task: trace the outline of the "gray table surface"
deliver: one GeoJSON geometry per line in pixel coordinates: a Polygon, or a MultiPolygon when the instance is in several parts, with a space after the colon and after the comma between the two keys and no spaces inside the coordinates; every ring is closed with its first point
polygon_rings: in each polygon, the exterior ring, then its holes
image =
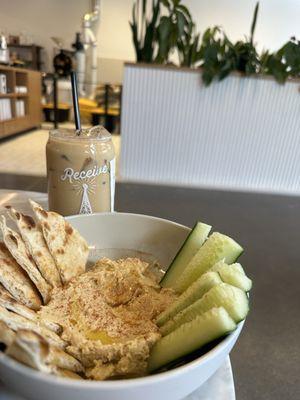
{"type": "MultiPolygon", "coordinates": [[[[222,191],[123,183],[116,186],[116,210],[153,215],[172,220],[190,226],[197,220],[213,225],[214,230],[225,233],[234,238],[244,247],[245,251],[240,260],[249,276],[254,280],[254,286],[251,295],[251,310],[240,338],[231,355],[237,400],[295,400],[300,399],[300,352],[299,348],[300,330],[300,292],[299,288],[300,274],[300,198],[266,194],[229,192],[222,191]]],[[[16,188],[17,179],[13,181],[15,189],[45,190],[45,180],[30,183],[30,189],[24,181],[16,188]]],[[[4,187],[11,188],[9,179],[4,187]]]]}

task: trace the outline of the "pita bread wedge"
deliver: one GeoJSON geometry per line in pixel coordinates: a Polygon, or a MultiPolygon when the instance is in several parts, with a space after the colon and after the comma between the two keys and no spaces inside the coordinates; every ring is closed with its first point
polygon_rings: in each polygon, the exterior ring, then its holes
{"type": "Polygon", "coordinates": [[[8,346],[12,343],[15,337],[15,332],[8,327],[3,321],[0,321],[0,343],[2,343],[8,346]]]}
{"type": "Polygon", "coordinates": [[[54,375],[62,377],[71,379],[82,380],[83,378],[79,375],[71,371],[57,368],[57,369],[53,371],[53,373],[54,375]]]}
{"type": "Polygon", "coordinates": [[[46,243],[44,239],[42,231],[40,225],[35,223],[32,217],[20,213],[10,206],[8,209],[10,217],[14,220],[25,243],[27,249],[29,253],[32,257],[41,274],[50,285],[54,287],[61,286],[61,279],[53,258],[50,253],[46,243]]]}
{"type": "Polygon", "coordinates": [[[39,271],[35,264],[33,259],[27,250],[24,241],[18,233],[11,229],[6,225],[6,220],[4,216],[1,216],[0,225],[3,235],[3,239],[6,246],[19,265],[25,270],[31,280],[37,288],[41,295],[45,305],[50,299],[51,291],[51,287],[42,276],[39,271]]]}
{"type": "Polygon", "coordinates": [[[77,360],[63,351],[48,344],[41,335],[29,330],[19,330],[15,335],[15,337],[13,341],[6,351],[8,355],[12,356],[25,364],[41,371],[53,373],[56,375],[60,375],[58,370],[62,369],[71,372],[80,372],[84,369],[77,360]]]}
{"type": "Polygon", "coordinates": [[[46,327],[47,328],[58,334],[62,333],[62,327],[54,322],[50,321],[49,322],[46,318],[40,319],[40,315],[29,308],[17,302],[4,287],[0,283],[0,305],[4,308],[28,319],[46,327]]]}
{"type": "Polygon", "coordinates": [[[0,285],[0,305],[8,310],[12,311],[27,318],[31,320],[35,319],[37,314],[34,311],[20,303],[16,301],[2,285],[0,285]]]}
{"type": "Polygon", "coordinates": [[[35,214],[41,225],[45,240],[59,270],[63,283],[67,283],[71,278],[84,272],[89,251],[87,243],[81,236],[78,231],[71,227],[71,225],[60,215],[54,212],[47,212],[40,206],[31,200],[29,201],[35,214]]]}
{"type": "Polygon", "coordinates": [[[43,319],[40,318],[40,315],[37,315],[37,319],[34,321],[41,325],[54,332],[59,335],[61,335],[63,331],[63,330],[62,326],[57,323],[47,319],[47,318],[43,316],[43,319]]]}
{"type": "Polygon", "coordinates": [[[49,352],[49,347],[47,342],[42,338],[44,337],[39,336],[37,341],[37,336],[34,332],[26,330],[20,330],[16,333],[15,338],[8,348],[7,348],[5,353],[20,362],[24,364],[40,371],[50,373],[52,372],[51,367],[46,364],[45,360],[49,352]]]}
{"type": "Polygon", "coordinates": [[[67,344],[64,340],[60,338],[57,334],[50,330],[40,325],[33,321],[27,319],[22,316],[6,310],[6,309],[0,306],[0,321],[3,321],[8,327],[14,331],[23,330],[31,330],[36,333],[42,336],[48,343],[60,348],[65,348],[67,344]]]}
{"type": "Polygon", "coordinates": [[[58,367],[58,368],[74,372],[83,372],[83,367],[81,363],[76,359],[72,356],[68,354],[64,351],[58,348],[51,346],[50,345],[49,349],[49,353],[47,357],[47,363],[54,366],[58,367]]]}
{"type": "Polygon", "coordinates": [[[10,293],[14,298],[14,299],[30,308],[34,310],[38,310],[41,305],[41,300],[34,286],[28,276],[11,255],[6,247],[4,243],[0,242],[0,282],[10,293]]]}

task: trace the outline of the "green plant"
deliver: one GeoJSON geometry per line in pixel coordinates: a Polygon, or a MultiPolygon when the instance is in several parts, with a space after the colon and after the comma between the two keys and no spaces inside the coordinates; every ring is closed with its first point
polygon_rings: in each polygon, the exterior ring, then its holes
{"type": "Polygon", "coordinates": [[[209,85],[214,79],[222,80],[233,71],[237,71],[247,74],[265,74],[272,75],[279,83],[283,83],[290,77],[300,77],[300,41],[293,37],[276,52],[272,53],[265,51],[259,56],[254,41],[254,36],[258,17],[259,3],[256,4],[251,25],[249,37],[233,43],[221,28],[217,26],[207,29],[200,40],[200,35],[196,30],[195,24],[187,7],[179,0],[152,0],[151,6],[147,5],[147,0],[136,0],[133,6],[131,27],[137,62],[144,62],[169,63],[171,54],[177,52],[180,66],[191,67],[201,66],[202,70],[202,78],[205,85],[209,85]]]}
{"type": "Polygon", "coordinates": [[[168,63],[173,50],[178,49],[178,43],[180,43],[181,49],[191,31],[193,24],[191,16],[188,9],[181,2],[181,0],[152,0],[151,8],[147,5],[147,0],[136,0],[133,6],[132,13],[132,20],[130,24],[136,55],[137,62],[147,62],[168,63]]]}
{"type": "Polygon", "coordinates": [[[136,0],[133,6],[132,13],[132,21],[130,24],[136,54],[136,58],[137,62],[145,62],[149,63],[155,61],[155,55],[156,33],[159,21],[160,13],[160,7],[161,3],[160,0],[152,0],[152,4],[151,11],[152,13],[151,18],[147,19],[147,13],[148,9],[147,4],[147,0],[136,0]]]}
{"type": "Polygon", "coordinates": [[[193,24],[191,16],[188,10],[181,2],[181,0],[160,0],[164,7],[164,12],[168,15],[163,15],[160,19],[158,30],[158,53],[156,59],[157,62],[162,63],[169,61],[169,57],[173,50],[178,48],[178,43],[184,40],[186,36],[190,31],[193,24]]]}
{"type": "Polygon", "coordinates": [[[178,53],[179,61],[180,65],[186,67],[194,67],[200,62],[201,58],[201,49],[200,34],[196,32],[195,26],[192,21],[189,26],[187,31],[178,39],[177,44],[178,53]]]}
{"type": "Polygon", "coordinates": [[[219,80],[226,76],[232,68],[232,58],[229,54],[231,50],[230,42],[224,32],[217,26],[207,29],[204,33],[202,38],[202,42],[200,50],[200,55],[202,71],[202,79],[206,86],[211,83],[215,76],[219,76],[219,80]]]}
{"type": "Polygon", "coordinates": [[[246,38],[246,42],[238,41],[234,46],[236,57],[236,69],[241,72],[244,72],[250,74],[259,72],[260,68],[260,62],[258,53],[254,44],[254,35],[256,26],[259,7],[259,3],[257,3],[255,8],[251,26],[250,35],[249,39],[246,38]]]}
{"type": "Polygon", "coordinates": [[[250,32],[250,37],[243,41],[237,41],[235,44],[231,42],[222,29],[219,27],[210,28],[206,30],[203,36],[200,52],[200,57],[202,60],[201,66],[203,69],[202,79],[206,86],[210,84],[214,78],[223,79],[235,70],[248,74],[257,73],[260,69],[260,60],[253,41],[256,24],[259,4],[257,2],[255,9],[250,32]]]}
{"type": "Polygon", "coordinates": [[[244,41],[237,41],[235,44],[231,42],[223,31],[218,27],[210,28],[206,30],[203,36],[200,52],[201,66],[203,71],[202,76],[203,82],[208,86],[214,78],[221,80],[227,76],[233,71],[238,71],[247,74],[266,74],[271,75],[280,83],[284,83],[289,77],[300,78],[300,41],[293,37],[276,52],[272,53],[266,51],[259,55],[254,44],[254,37],[259,7],[259,3],[257,3],[255,8],[249,37],[244,41]]]}
{"type": "Polygon", "coordinates": [[[262,54],[261,58],[262,68],[262,72],[265,74],[273,75],[279,83],[284,83],[289,77],[300,78],[300,41],[293,37],[276,52],[272,54],[267,51],[262,54]]]}

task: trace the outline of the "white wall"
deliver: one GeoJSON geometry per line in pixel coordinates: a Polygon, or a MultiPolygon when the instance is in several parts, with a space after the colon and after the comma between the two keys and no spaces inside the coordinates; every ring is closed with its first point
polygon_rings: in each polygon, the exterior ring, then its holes
{"type": "MultiPolygon", "coordinates": [[[[74,40],[75,32],[80,29],[82,15],[89,10],[90,0],[1,0],[0,10],[0,30],[7,29],[17,34],[23,31],[33,34],[37,42],[47,49],[48,57],[48,65],[50,65],[53,54],[53,45],[50,36],[63,36],[67,47],[74,40]]],[[[99,78],[104,81],[120,81],[122,76],[122,60],[135,60],[131,37],[131,33],[128,22],[130,19],[133,0],[102,0],[102,10],[101,23],[98,35],[99,49],[100,66],[99,78]]],[[[209,26],[218,24],[224,27],[229,37],[233,39],[241,38],[249,32],[251,20],[256,0],[184,0],[184,4],[189,7],[201,33],[209,26]]],[[[261,0],[256,36],[256,41],[260,48],[267,48],[274,49],[278,48],[293,35],[300,37],[300,25],[299,21],[300,9],[300,0],[261,0]]]]}
{"type": "Polygon", "coordinates": [[[13,34],[18,35],[22,32],[33,36],[35,43],[45,47],[47,51],[46,62],[49,67],[52,62],[54,44],[51,39],[52,35],[64,38],[67,49],[75,38],[75,32],[80,30],[81,18],[89,6],[89,0],[0,0],[0,31],[4,31],[13,34]]]}

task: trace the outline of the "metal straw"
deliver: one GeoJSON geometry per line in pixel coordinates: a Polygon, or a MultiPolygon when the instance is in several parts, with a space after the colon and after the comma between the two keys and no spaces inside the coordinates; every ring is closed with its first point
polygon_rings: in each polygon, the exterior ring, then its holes
{"type": "Polygon", "coordinates": [[[77,130],[77,135],[80,135],[81,131],[81,125],[79,107],[78,98],[77,81],[76,72],[72,71],[71,74],[72,93],[73,103],[74,114],[76,130],[77,130]]]}

